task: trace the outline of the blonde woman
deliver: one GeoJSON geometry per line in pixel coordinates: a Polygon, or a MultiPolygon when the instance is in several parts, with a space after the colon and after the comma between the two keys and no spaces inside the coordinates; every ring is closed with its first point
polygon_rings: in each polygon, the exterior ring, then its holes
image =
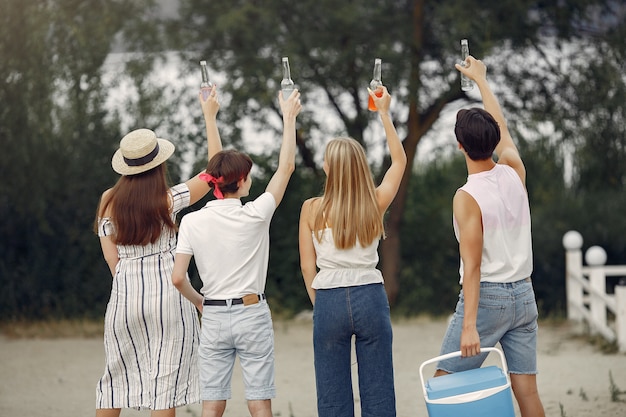
{"type": "Polygon", "coordinates": [[[406,155],[389,114],[391,97],[385,87],[381,87],[382,97],[377,97],[372,91],[368,91],[375,103],[385,131],[391,159],[391,164],[380,185],[376,187],[362,146],[352,138],[341,137],[331,140],[326,147],[324,158],[324,171],[327,177],[323,196],[304,201],[301,212],[299,236],[301,268],[306,288],[314,308],[313,329],[314,354],[318,411],[319,417],[336,416],[354,416],[354,404],[351,376],[351,342],[354,335],[358,366],[360,401],[363,416],[395,416],[395,395],[392,356],[392,332],[388,303],[381,272],[377,269],[379,239],[384,236],[383,215],[395,197],[405,170],[406,155]]]}

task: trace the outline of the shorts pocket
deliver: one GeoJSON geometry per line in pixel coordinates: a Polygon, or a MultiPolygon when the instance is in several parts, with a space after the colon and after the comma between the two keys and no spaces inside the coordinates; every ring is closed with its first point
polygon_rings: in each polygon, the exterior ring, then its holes
{"type": "Polygon", "coordinates": [[[524,301],[525,324],[526,323],[525,327],[528,332],[532,332],[536,330],[538,326],[537,320],[538,318],[538,310],[537,305],[534,299],[532,300],[528,300],[524,301]]]}
{"type": "Polygon", "coordinates": [[[273,345],[274,333],[270,314],[268,311],[264,311],[259,315],[251,318],[245,322],[242,326],[243,333],[241,339],[242,344],[241,348],[245,350],[248,354],[262,356],[270,353],[273,349],[273,345]]]}
{"type": "Polygon", "coordinates": [[[221,327],[221,323],[218,321],[212,320],[203,316],[201,323],[200,342],[200,346],[216,347],[218,343],[220,335],[221,327]]]}
{"type": "Polygon", "coordinates": [[[477,328],[481,337],[488,333],[502,334],[501,333],[502,328],[508,326],[511,320],[510,316],[511,310],[507,308],[507,304],[511,304],[511,300],[498,297],[490,297],[488,296],[479,298],[479,303],[477,315],[477,328]]]}

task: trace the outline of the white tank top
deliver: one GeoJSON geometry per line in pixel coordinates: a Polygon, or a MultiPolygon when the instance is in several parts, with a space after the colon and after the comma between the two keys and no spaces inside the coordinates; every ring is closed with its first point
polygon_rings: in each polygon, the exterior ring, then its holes
{"type": "Polygon", "coordinates": [[[318,241],[315,231],[312,233],[316,256],[316,263],[319,270],[312,283],[312,289],[326,289],[355,286],[383,282],[382,274],[376,267],[379,259],[377,250],[380,239],[375,239],[368,247],[362,247],[357,240],[356,246],[349,249],[337,249],[334,243],[332,231],[329,227],[323,230],[322,241],[318,241]]]}
{"type": "MultiPolygon", "coordinates": [[[[504,283],[513,282],[530,277],[533,268],[532,253],[530,209],[527,192],[515,170],[508,165],[497,164],[492,170],[469,175],[466,184],[459,189],[472,196],[479,206],[481,211],[483,228],[483,247],[481,265],[481,282],[491,282],[504,283]]],[[[457,219],[453,217],[453,222],[456,238],[459,240],[457,219]]],[[[463,283],[463,263],[461,259],[460,272],[460,282],[463,283]]]]}

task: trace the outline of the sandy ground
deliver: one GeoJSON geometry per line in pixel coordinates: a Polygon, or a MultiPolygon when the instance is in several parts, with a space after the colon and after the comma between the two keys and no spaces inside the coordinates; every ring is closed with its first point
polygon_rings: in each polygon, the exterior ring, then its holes
{"type": "MultiPolygon", "coordinates": [[[[95,385],[103,370],[103,345],[100,337],[89,338],[15,339],[0,335],[0,417],[73,417],[94,415],[95,385]]],[[[618,396],[619,401],[612,401],[611,390],[626,391],[626,354],[602,354],[584,338],[574,337],[572,327],[566,324],[543,323],[540,329],[538,361],[540,373],[538,379],[540,393],[548,416],[587,417],[626,416],[626,393],[618,396]]],[[[311,322],[307,320],[275,321],[277,398],[273,402],[273,414],[278,417],[311,417],[316,415],[311,322]]],[[[437,355],[446,324],[443,320],[413,319],[394,323],[394,357],[398,416],[427,416],[419,375],[419,367],[424,361],[437,355]]],[[[236,371],[233,383],[233,398],[228,403],[225,416],[248,416],[240,374],[236,371]]],[[[178,409],[178,416],[200,416],[200,405],[196,404],[178,409]]],[[[149,416],[149,411],[123,410],[122,416],[149,416]]]]}

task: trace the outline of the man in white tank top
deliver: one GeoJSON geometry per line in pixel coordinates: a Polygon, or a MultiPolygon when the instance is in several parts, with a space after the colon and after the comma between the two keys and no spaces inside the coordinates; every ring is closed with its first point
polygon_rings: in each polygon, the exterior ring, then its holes
{"type": "Polygon", "coordinates": [[[458,111],[455,130],[458,146],[465,156],[468,173],[467,183],[456,192],[453,201],[453,223],[461,257],[460,280],[462,287],[455,312],[442,343],[441,354],[460,350],[463,356],[439,362],[435,376],[479,367],[485,358],[480,349],[501,343],[511,375],[511,383],[522,417],[544,417],[545,413],[537,390],[536,369],[537,308],[530,276],[532,272],[532,253],[530,211],[525,183],[526,171],[509,131],[502,110],[486,79],[486,67],[481,61],[469,56],[463,66],[457,64],[456,69],[476,82],[483,100],[484,109],[475,108],[458,111]],[[498,159],[497,164],[492,157],[494,152],[498,159]]]}

